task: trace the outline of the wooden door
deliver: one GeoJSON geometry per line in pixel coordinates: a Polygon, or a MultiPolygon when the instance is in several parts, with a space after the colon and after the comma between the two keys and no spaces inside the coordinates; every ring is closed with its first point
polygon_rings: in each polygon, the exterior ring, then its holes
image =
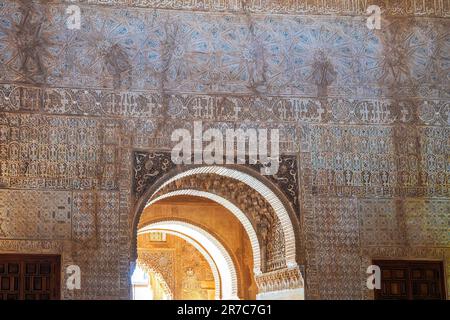
{"type": "Polygon", "coordinates": [[[60,256],[28,255],[20,255],[0,254],[0,300],[56,300],[60,299],[60,256]]]}
{"type": "Polygon", "coordinates": [[[374,261],[374,264],[379,266],[381,270],[381,290],[375,290],[375,299],[382,300],[435,300],[446,299],[445,292],[443,265],[441,262],[420,261],[398,261],[383,260],[379,261],[374,261]]]}

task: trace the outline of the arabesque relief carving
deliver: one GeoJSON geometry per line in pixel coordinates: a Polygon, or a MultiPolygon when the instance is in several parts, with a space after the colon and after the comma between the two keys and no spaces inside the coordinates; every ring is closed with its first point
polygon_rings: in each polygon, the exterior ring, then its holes
{"type": "MultiPolygon", "coordinates": [[[[192,129],[193,121],[202,120],[206,128],[275,128],[280,130],[281,163],[278,175],[268,178],[281,192],[297,215],[299,251],[306,266],[302,272],[284,268],[281,229],[267,204],[253,191],[235,181],[206,177],[184,179],[179,186],[211,190],[228,198],[250,216],[266,246],[267,273],[256,279],[261,292],[304,285],[306,299],[373,299],[372,293],[365,288],[366,268],[375,258],[440,260],[450,275],[449,205],[450,73],[450,0],[372,1],[382,8],[382,30],[369,30],[366,25],[366,0],[228,1],[52,0],[4,0],[0,5],[0,252],[61,254],[63,267],[75,263],[83,269],[82,291],[62,290],[63,299],[130,299],[130,249],[134,201],[158,180],[175,168],[170,160],[171,133],[178,128],[192,129]],[[81,6],[81,29],[66,28],[66,8],[70,3],[81,6]]],[[[165,190],[177,189],[174,183],[165,190]]]]}

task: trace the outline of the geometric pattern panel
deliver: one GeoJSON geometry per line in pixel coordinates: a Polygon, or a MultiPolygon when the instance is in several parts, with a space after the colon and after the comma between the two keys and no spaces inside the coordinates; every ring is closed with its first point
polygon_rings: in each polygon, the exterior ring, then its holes
{"type": "Polygon", "coordinates": [[[359,204],[361,232],[361,244],[364,246],[378,246],[401,245],[405,244],[403,228],[404,221],[398,210],[396,208],[396,202],[392,199],[360,199],[359,204]]]}
{"type": "Polygon", "coordinates": [[[70,293],[76,298],[83,299],[113,299],[119,296],[119,278],[124,270],[120,270],[120,248],[119,243],[121,235],[119,213],[119,192],[95,191],[74,192],[74,201],[72,255],[73,261],[84,271],[81,284],[84,289],[80,291],[76,290],[70,293]]]}
{"type": "Polygon", "coordinates": [[[380,197],[403,196],[423,196],[423,195],[444,197],[449,195],[449,183],[450,169],[446,164],[446,160],[450,154],[448,148],[443,148],[448,142],[450,132],[449,128],[427,128],[423,130],[408,130],[400,128],[380,126],[336,126],[312,126],[310,133],[313,192],[322,194],[363,197],[375,195],[380,197]],[[419,135],[421,144],[417,143],[419,135]]]}
{"type": "Polygon", "coordinates": [[[97,248],[90,244],[90,246],[77,247],[72,251],[72,255],[75,255],[74,264],[79,265],[82,271],[81,284],[82,290],[69,291],[68,294],[77,299],[83,299],[87,300],[94,299],[117,299],[119,296],[119,279],[121,275],[119,268],[119,252],[118,248],[103,248],[104,243],[99,242],[97,248]]]}
{"type": "Polygon", "coordinates": [[[311,161],[313,172],[312,181],[315,192],[327,194],[348,195],[355,193],[358,197],[368,193],[373,194],[386,192],[396,185],[396,165],[392,151],[393,147],[392,128],[360,126],[356,127],[334,126],[314,126],[310,132],[311,140],[311,161]]]}
{"type": "Polygon", "coordinates": [[[112,138],[115,134],[114,127],[108,126],[108,122],[104,123],[101,132],[99,122],[93,119],[73,118],[57,118],[32,114],[1,114],[0,119],[0,184],[9,187],[24,189],[81,189],[92,188],[102,182],[101,187],[105,189],[114,189],[116,184],[115,169],[113,165],[115,161],[115,148],[107,143],[118,138],[112,138]],[[99,164],[101,158],[104,165],[99,164]],[[101,143],[105,143],[102,149],[101,143]]]}
{"type": "Polygon", "coordinates": [[[0,190],[0,238],[5,239],[71,239],[72,210],[72,193],[67,191],[59,191],[51,192],[31,190],[0,190]]]}
{"type": "Polygon", "coordinates": [[[414,246],[446,246],[450,246],[450,201],[446,200],[430,199],[431,200],[417,199],[407,199],[405,202],[405,215],[407,234],[407,240],[409,245],[414,246]]]}
{"type": "Polygon", "coordinates": [[[314,249],[316,253],[317,269],[320,275],[319,284],[320,295],[321,299],[361,299],[361,283],[360,274],[361,260],[359,252],[359,232],[358,213],[356,201],[352,199],[326,198],[317,198],[315,201],[314,213],[315,211],[315,245],[314,249]]]}
{"type": "MultiPolygon", "coordinates": [[[[447,109],[446,111],[448,119],[446,125],[442,127],[418,127],[418,144],[420,148],[419,156],[417,164],[410,160],[413,158],[406,159],[399,163],[399,174],[405,175],[404,171],[408,171],[406,177],[413,174],[414,170],[418,171],[421,182],[427,191],[418,194],[418,196],[428,195],[438,197],[450,197],[450,167],[449,165],[450,151],[449,143],[450,139],[450,104],[447,100],[447,109]]],[[[438,113],[432,108],[426,111],[426,119],[434,119],[438,113]]],[[[407,143],[398,143],[399,150],[403,150],[413,143],[410,141],[402,140],[407,143]]]]}
{"type": "Polygon", "coordinates": [[[105,249],[109,247],[115,248],[115,244],[119,239],[119,192],[109,192],[105,191],[99,192],[86,191],[86,192],[74,192],[73,209],[72,230],[73,240],[81,243],[92,240],[99,240],[104,241],[105,249]]]}
{"type": "Polygon", "coordinates": [[[73,198],[73,213],[72,224],[73,228],[72,235],[74,241],[79,241],[81,242],[90,240],[96,237],[97,229],[96,215],[95,204],[95,200],[93,195],[89,192],[75,192],[73,198]]]}

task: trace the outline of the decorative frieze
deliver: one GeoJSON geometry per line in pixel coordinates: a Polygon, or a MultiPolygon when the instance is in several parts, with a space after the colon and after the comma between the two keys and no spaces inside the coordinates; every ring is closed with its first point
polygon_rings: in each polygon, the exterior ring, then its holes
{"type": "Polygon", "coordinates": [[[372,4],[379,5],[387,15],[400,16],[417,16],[446,17],[450,16],[450,4],[447,0],[427,1],[421,0],[387,1],[375,0],[370,2],[358,0],[299,0],[287,1],[277,0],[273,1],[265,0],[192,0],[188,1],[178,0],[161,1],[155,0],[62,0],[68,3],[74,3],[99,5],[122,6],[136,7],[154,9],[152,8],[179,10],[186,10],[212,12],[248,13],[267,14],[292,14],[337,15],[365,15],[368,6],[372,4]]]}
{"type": "Polygon", "coordinates": [[[44,89],[32,86],[10,85],[0,85],[0,110],[8,112],[21,111],[39,111],[45,114],[78,115],[121,117],[125,119],[134,118],[154,120],[147,123],[147,131],[151,134],[155,132],[157,125],[165,117],[182,122],[201,120],[211,122],[228,122],[249,120],[259,123],[270,121],[280,126],[295,125],[300,123],[333,124],[388,125],[402,124],[407,125],[420,124],[418,125],[446,126],[450,124],[449,107],[447,100],[429,99],[418,99],[406,100],[384,99],[313,98],[268,96],[263,99],[259,97],[231,95],[227,97],[211,95],[183,94],[168,94],[166,98],[170,108],[164,112],[162,97],[157,92],[121,91],[117,92],[105,89],[82,89],[54,88],[44,89]]]}
{"type": "Polygon", "coordinates": [[[290,289],[304,288],[304,284],[303,277],[298,266],[294,268],[288,268],[270,272],[264,273],[260,275],[256,276],[256,282],[260,293],[265,293],[290,289]]]}

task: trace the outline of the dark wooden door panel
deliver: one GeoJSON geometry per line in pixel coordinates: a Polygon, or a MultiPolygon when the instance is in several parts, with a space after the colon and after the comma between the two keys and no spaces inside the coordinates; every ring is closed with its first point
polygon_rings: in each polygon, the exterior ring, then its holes
{"type": "Polygon", "coordinates": [[[0,254],[0,300],[56,300],[60,299],[60,256],[29,255],[20,255],[0,254]]]}
{"type": "Polygon", "coordinates": [[[445,291],[443,267],[442,262],[420,261],[403,261],[377,260],[372,263],[379,266],[381,270],[381,290],[375,290],[375,299],[384,300],[391,300],[395,299],[404,300],[431,300],[446,299],[445,291]]]}

